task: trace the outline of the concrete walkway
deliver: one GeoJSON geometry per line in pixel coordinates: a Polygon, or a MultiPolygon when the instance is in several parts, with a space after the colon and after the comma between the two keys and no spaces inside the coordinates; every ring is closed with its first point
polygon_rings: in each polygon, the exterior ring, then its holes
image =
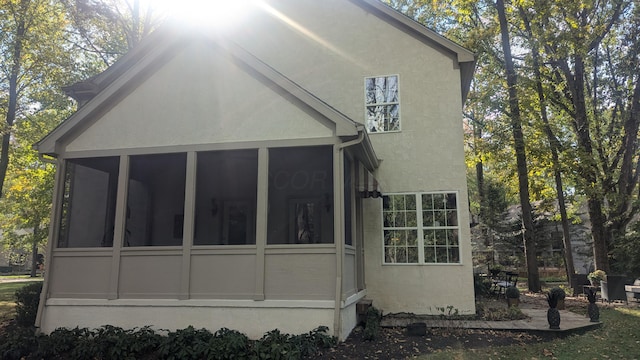
{"type": "MultiPolygon", "coordinates": [[[[507,330],[518,331],[552,332],[561,333],[592,329],[600,326],[602,322],[591,322],[587,316],[574,313],[568,310],[560,310],[561,320],[560,329],[549,329],[547,318],[547,306],[545,294],[537,294],[525,293],[521,295],[519,308],[529,318],[521,320],[491,321],[479,320],[453,320],[440,318],[432,316],[422,316],[411,314],[391,314],[383,317],[381,325],[385,327],[406,327],[409,323],[424,322],[428,328],[440,328],[445,327],[475,329],[507,330]]],[[[483,303],[484,307],[496,309],[506,308],[505,300],[485,299],[483,303]]],[[[570,301],[572,305],[587,308],[587,299],[567,297],[566,301],[570,301]]],[[[622,304],[612,305],[597,304],[601,308],[611,306],[623,306],[622,304]]]]}
{"type": "Polygon", "coordinates": [[[567,332],[590,329],[600,326],[602,322],[590,322],[590,318],[564,310],[560,310],[561,318],[560,329],[549,329],[547,318],[547,309],[541,309],[523,308],[522,312],[528,316],[528,319],[519,320],[497,321],[436,319],[429,317],[393,315],[384,317],[381,325],[385,327],[406,327],[409,323],[422,322],[426,323],[427,328],[440,328],[445,327],[475,329],[508,330],[521,331],[567,332]]]}

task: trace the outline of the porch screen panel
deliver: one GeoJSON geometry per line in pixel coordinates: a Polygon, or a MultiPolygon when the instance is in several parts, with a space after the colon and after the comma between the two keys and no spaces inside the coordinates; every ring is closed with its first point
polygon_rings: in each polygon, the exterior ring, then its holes
{"type": "Polygon", "coordinates": [[[332,147],[327,146],[276,148],[269,150],[269,184],[268,191],[269,203],[267,244],[302,244],[333,243],[333,208],[333,160],[332,147]]]}
{"type": "Polygon", "coordinates": [[[186,174],[186,153],[172,154],[146,155],[132,156],[130,160],[130,169],[127,199],[127,210],[124,246],[182,246],[186,174]]]}
{"type": "Polygon", "coordinates": [[[62,201],[62,215],[57,246],[61,248],[92,247],[110,247],[113,243],[113,232],[119,161],[118,157],[101,157],[100,158],[66,159],[66,169],[64,187],[64,193],[62,201]]]}
{"type": "Polygon", "coordinates": [[[249,150],[198,152],[197,161],[196,211],[194,245],[244,245],[255,244],[255,228],[257,192],[258,160],[258,152],[254,149],[249,150]]]}

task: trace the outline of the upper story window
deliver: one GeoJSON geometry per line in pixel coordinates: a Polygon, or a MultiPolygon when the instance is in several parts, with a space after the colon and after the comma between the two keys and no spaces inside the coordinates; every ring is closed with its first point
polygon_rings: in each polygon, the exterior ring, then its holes
{"type": "Polygon", "coordinates": [[[381,76],[365,78],[365,95],[366,129],[370,133],[396,131],[400,131],[400,119],[399,115],[400,111],[399,94],[399,79],[398,75],[392,75],[388,76],[381,76]]]}
{"type": "Polygon", "coordinates": [[[384,264],[401,264],[460,263],[459,242],[459,231],[456,193],[451,192],[447,193],[390,194],[383,197],[384,264]]]}

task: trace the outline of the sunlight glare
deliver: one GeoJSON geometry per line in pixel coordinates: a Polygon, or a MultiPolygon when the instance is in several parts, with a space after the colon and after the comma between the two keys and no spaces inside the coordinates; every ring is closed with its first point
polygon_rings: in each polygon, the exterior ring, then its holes
{"type": "Polygon", "coordinates": [[[172,18],[191,25],[218,28],[227,28],[241,21],[244,16],[256,5],[257,0],[151,0],[150,5],[156,9],[166,14],[168,18],[172,18]]]}

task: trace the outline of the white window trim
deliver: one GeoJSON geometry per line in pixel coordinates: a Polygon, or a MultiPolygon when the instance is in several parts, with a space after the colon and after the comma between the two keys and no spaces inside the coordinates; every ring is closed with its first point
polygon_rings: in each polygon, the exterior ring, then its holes
{"type": "Polygon", "coordinates": [[[364,96],[363,100],[364,106],[364,123],[366,130],[369,135],[378,134],[393,133],[397,133],[402,131],[402,117],[401,113],[402,111],[400,90],[401,86],[400,75],[398,74],[389,74],[385,75],[369,76],[364,77],[363,82],[363,92],[364,96]],[[367,92],[366,83],[367,79],[372,79],[385,77],[393,77],[393,76],[397,77],[397,89],[398,87],[397,96],[397,102],[393,102],[377,103],[375,105],[367,104],[367,92]],[[368,107],[377,106],[382,106],[395,105],[398,104],[398,119],[399,125],[397,130],[390,130],[374,132],[370,132],[367,125],[368,118],[367,115],[367,111],[368,107]]]}
{"type": "MultiPolygon", "coordinates": [[[[416,223],[418,250],[418,263],[388,263],[385,261],[384,224],[384,204],[382,204],[381,211],[381,246],[382,250],[381,255],[382,266],[459,266],[464,265],[462,259],[462,238],[460,218],[459,191],[455,190],[448,191],[445,190],[441,191],[426,191],[412,192],[384,193],[389,196],[398,195],[411,195],[415,196],[416,204],[416,214],[417,216],[416,223]],[[458,221],[458,240],[459,262],[453,263],[445,263],[425,262],[424,253],[424,228],[422,214],[423,209],[422,204],[422,195],[425,194],[431,195],[436,194],[448,194],[453,192],[456,196],[456,213],[458,221]]],[[[415,228],[411,227],[409,229],[413,230],[415,228]]]]}

